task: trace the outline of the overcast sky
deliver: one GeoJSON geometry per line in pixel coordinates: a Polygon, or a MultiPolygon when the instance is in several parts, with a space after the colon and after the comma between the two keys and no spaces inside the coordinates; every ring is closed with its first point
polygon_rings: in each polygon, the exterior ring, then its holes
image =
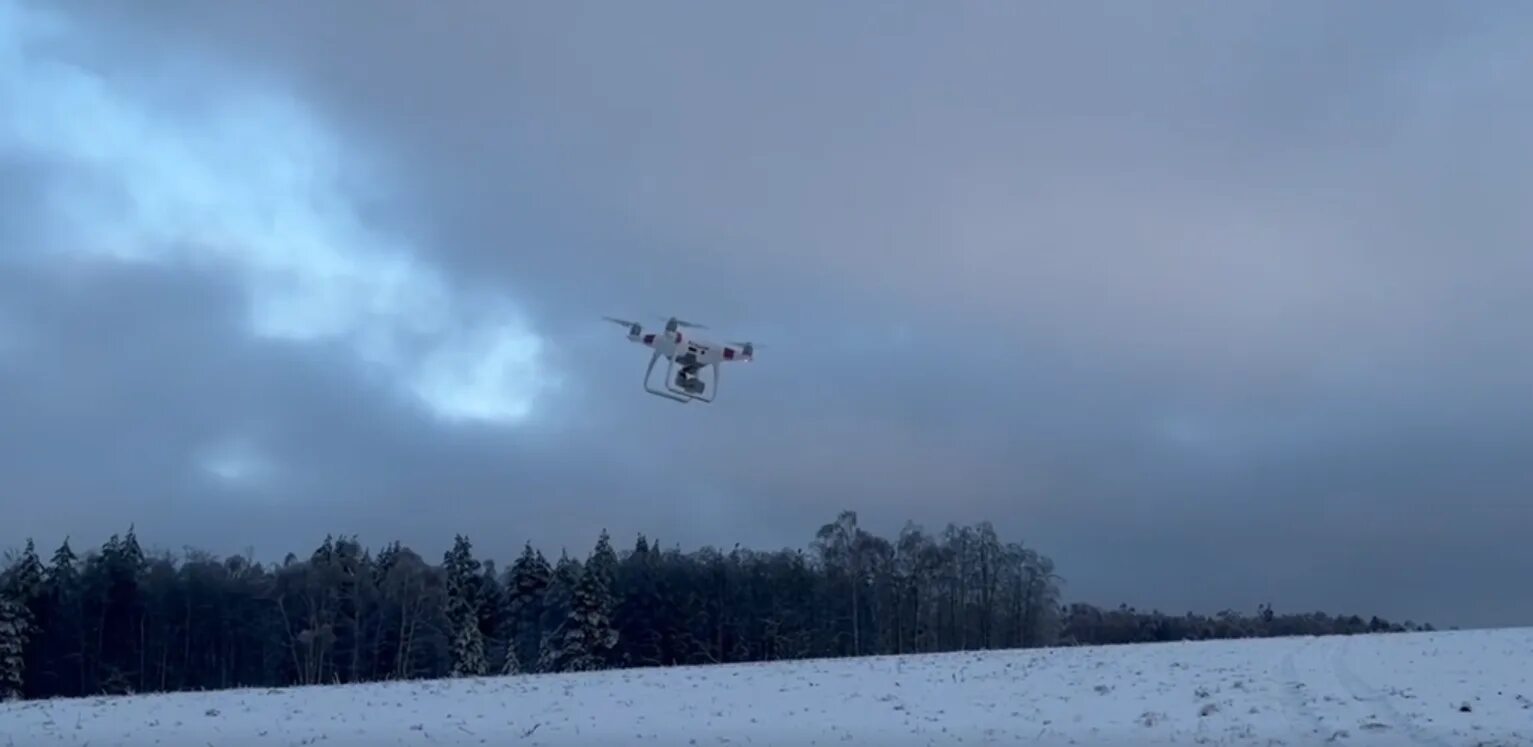
{"type": "Polygon", "coordinates": [[[624,547],[641,531],[669,545],[803,546],[844,507],[889,537],[908,519],[931,527],[984,520],[1057,559],[1070,600],[1182,610],[1324,609],[1464,626],[1533,623],[1533,343],[1530,23],[1533,7],[1515,3],[623,3],[373,0],[266,2],[0,0],[0,547],[93,545],[134,522],[145,545],[281,558],[341,532],[374,546],[397,538],[437,558],[459,531],[503,564],[526,542],[583,556],[603,527],[624,547]],[[764,345],[756,362],[726,368],[716,404],[679,406],[641,392],[645,354],[602,314],[659,322],[672,313],[764,345]]]}

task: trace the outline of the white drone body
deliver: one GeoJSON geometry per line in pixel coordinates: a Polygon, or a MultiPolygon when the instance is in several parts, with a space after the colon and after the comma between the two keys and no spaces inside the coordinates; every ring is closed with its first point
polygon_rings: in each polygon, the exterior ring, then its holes
{"type": "Polygon", "coordinates": [[[662,331],[646,332],[639,323],[604,316],[609,321],[628,327],[628,339],[653,350],[644,380],[644,388],[649,393],[682,403],[694,401],[709,403],[713,401],[718,389],[719,367],[722,363],[753,360],[755,345],[749,342],[718,343],[690,336],[683,328],[700,329],[704,326],[673,318],[668,319],[662,331]],[[651,379],[656,364],[661,357],[667,358],[668,364],[663,391],[652,386],[651,379]],[[710,388],[698,377],[703,368],[712,368],[712,394],[703,394],[710,388]]]}

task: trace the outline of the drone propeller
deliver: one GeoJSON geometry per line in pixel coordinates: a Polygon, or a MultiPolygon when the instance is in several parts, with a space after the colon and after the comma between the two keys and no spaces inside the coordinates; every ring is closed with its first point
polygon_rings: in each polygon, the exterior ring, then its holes
{"type": "Polygon", "coordinates": [[[674,317],[656,317],[665,320],[668,329],[682,328],[708,329],[705,325],[690,322],[674,317]]]}
{"type": "Polygon", "coordinates": [[[642,329],[640,323],[616,318],[608,316],[603,316],[602,318],[613,323],[628,327],[631,335],[637,335],[641,333],[642,329]]]}

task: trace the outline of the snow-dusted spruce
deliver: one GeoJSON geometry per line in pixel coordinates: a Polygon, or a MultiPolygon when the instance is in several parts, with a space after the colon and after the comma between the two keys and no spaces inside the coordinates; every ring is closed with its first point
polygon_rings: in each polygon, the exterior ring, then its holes
{"type": "Polygon", "coordinates": [[[22,555],[6,575],[5,586],[9,588],[11,600],[26,605],[40,598],[43,592],[45,577],[45,570],[35,550],[34,542],[28,538],[22,555]]]}
{"type": "Polygon", "coordinates": [[[0,590],[0,702],[20,699],[23,692],[25,668],[25,649],[28,641],[30,625],[25,607],[14,600],[6,590],[0,590]]]}
{"type": "Polygon", "coordinates": [[[456,677],[485,675],[487,669],[484,650],[484,641],[481,633],[476,625],[464,625],[460,623],[455,626],[452,648],[453,665],[450,675],[456,677]]]}
{"type": "Polygon", "coordinates": [[[509,667],[521,672],[527,662],[536,664],[541,642],[541,624],[546,591],[552,582],[552,569],[540,551],[536,551],[528,541],[522,554],[513,564],[506,594],[506,609],[503,618],[508,644],[506,656],[501,668],[502,673],[510,673],[509,667]]]}
{"type": "Polygon", "coordinates": [[[38,633],[33,608],[39,605],[45,588],[45,570],[37,554],[32,540],[28,539],[21,557],[0,577],[0,701],[21,699],[25,691],[28,647],[38,633]]]}
{"type": "Polygon", "coordinates": [[[608,531],[604,528],[600,533],[597,543],[588,562],[587,567],[596,574],[602,585],[610,590],[614,585],[619,563],[618,557],[612,546],[608,531]]]}
{"type": "Polygon", "coordinates": [[[584,574],[583,566],[581,562],[569,556],[568,551],[561,551],[561,556],[555,565],[550,583],[544,595],[540,611],[541,623],[539,627],[542,632],[538,651],[537,672],[563,672],[563,638],[573,607],[574,592],[584,574]]]}
{"type": "Polygon", "coordinates": [[[615,649],[619,636],[613,621],[614,598],[612,589],[619,566],[619,560],[611,545],[609,534],[604,529],[591,555],[583,565],[563,554],[556,572],[550,598],[550,611],[562,610],[563,614],[550,634],[544,638],[538,668],[547,672],[592,671],[607,668],[616,660],[615,649]]]}
{"type": "Polygon", "coordinates": [[[74,589],[78,582],[79,574],[76,555],[70,546],[69,538],[67,536],[52,556],[51,563],[47,571],[47,582],[54,590],[74,589]]]}
{"type": "Polygon", "coordinates": [[[553,671],[573,672],[603,670],[619,637],[611,621],[612,600],[609,588],[603,581],[597,565],[587,565],[573,590],[568,617],[552,638],[550,649],[553,655],[553,671]]]}
{"type": "Polygon", "coordinates": [[[478,628],[483,639],[484,658],[486,672],[501,672],[509,644],[508,635],[509,631],[504,619],[506,608],[505,589],[493,559],[486,559],[481,562],[482,570],[477,580],[477,616],[478,628]]]}
{"type": "Polygon", "coordinates": [[[619,582],[614,588],[623,590],[616,596],[616,606],[613,611],[614,626],[619,631],[620,641],[616,663],[621,666],[659,666],[665,658],[662,649],[666,602],[659,586],[659,568],[660,552],[652,550],[646,537],[640,533],[633,549],[619,566],[619,582]]]}
{"type": "Polygon", "coordinates": [[[450,675],[456,677],[485,675],[488,668],[485,661],[484,642],[480,627],[480,603],[481,563],[473,558],[471,544],[462,534],[455,536],[454,546],[444,556],[447,603],[446,615],[450,626],[450,675]]]}
{"type": "Polygon", "coordinates": [[[516,646],[509,646],[506,651],[503,659],[502,664],[498,670],[498,675],[507,676],[521,674],[522,670],[516,650],[516,646]]]}

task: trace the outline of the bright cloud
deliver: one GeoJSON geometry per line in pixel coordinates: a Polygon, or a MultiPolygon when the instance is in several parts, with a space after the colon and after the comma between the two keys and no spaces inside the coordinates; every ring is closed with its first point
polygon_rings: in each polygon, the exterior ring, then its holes
{"type": "Polygon", "coordinates": [[[401,392],[417,398],[440,417],[503,422],[523,420],[557,380],[538,367],[544,343],[514,311],[485,292],[457,286],[423,259],[409,241],[367,223],[354,197],[362,184],[373,190],[380,182],[359,155],[288,92],[213,74],[203,60],[176,60],[174,93],[166,80],[122,76],[70,56],[91,46],[85,34],[61,17],[0,0],[0,158],[47,162],[68,175],[45,186],[46,236],[31,246],[33,255],[208,268],[237,275],[247,296],[250,333],[276,341],[344,343],[359,362],[387,372],[401,392]],[[158,106],[165,96],[175,96],[178,107],[158,106]]]}
{"type": "Polygon", "coordinates": [[[255,445],[243,438],[232,438],[212,445],[198,456],[198,465],[205,474],[227,485],[236,486],[259,484],[273,476],[275,467],[255,445]]]}

